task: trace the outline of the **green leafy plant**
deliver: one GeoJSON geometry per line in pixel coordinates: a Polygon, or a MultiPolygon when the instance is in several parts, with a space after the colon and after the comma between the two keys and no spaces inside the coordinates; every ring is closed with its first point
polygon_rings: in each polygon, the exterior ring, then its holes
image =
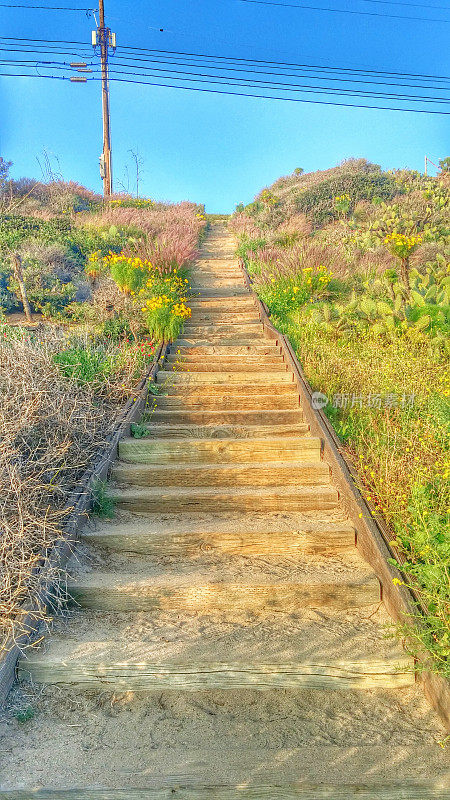
{"type": "Polygon", "coordinates": [[[24,724],[32,720],[35,716],[35,711],[32,706],[28,706],[28,707],[15,713],[15,718],[20,724],[24,724]]]}
{"type": "Polygon", "coordinates": [[[146,437],[149,433],[148,427],[144,424],[140,423],[131,423],[131,433],[132,437],[138,439],[146,437]]]}
{"type": "Polygon", "coordinates": [[[108,484],[104,481],[96,481],[92,489],[92,510],[95,515],[101,518],[112,519],[115,515],[114,500],[108,495],[108,484]]]}

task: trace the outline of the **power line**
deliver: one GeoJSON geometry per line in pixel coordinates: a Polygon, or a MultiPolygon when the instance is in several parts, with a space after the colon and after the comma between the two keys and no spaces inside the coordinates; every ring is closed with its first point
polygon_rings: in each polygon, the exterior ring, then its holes
{"type": "MultiPolygon", "coordinates": [[[[189,89],[224,94],[246,96],[258,98],[294,101],[311,103],[315,102],[328,105],[344,106],[366,108],[376,108],[384,110],[391,110],[427,113],[439,113],[426,109],[389,107],[332,102],[318,101],[287,97],[268,96],[259,94],[244,94],[236,92],[227,92],[190,86],[180,86],[172,84],[143,81],[129,80],[129,76],[144,77],[159,77],[154,75],[144,76],[140,73],[121,72],[112,70],[116,74],[126,76],[122,78],[112,77],[113,81],[172,88],[189,89]]],[[[421,97],[415,97],[391,94],[359,92],[349,90],[338,93],[345,97],[360,97],[365,99],[373,97],[374,99],[397,100],[408,102],[442,104],[447,104],[450,99],[441,99],[421,97]]],[[[199,83],[216,84],[223,86],[242,88],[255,88],[252,83],[243,80],[239,83],[228,81],[206,80],[181,77],[177,78],[171,76],[166,79],[189,83],[199,83]]],[[[295,88],[280,89],[283,91],[333,95],[337,93],[336,89],[328,89],[305,88],[295,88]]],[[[31,73],[20,73],[17,77],[38,77],[67,79],[66,76],[35,75],[31,73]]],[[[267,85],[260,88],[266,90],[279,89],[280,85],[267,85]]],[[[86,80],[97,81],[101,78],[91,77],[86,80]]],[[[13,77],[13,73],[0,73],[6,76],[13,77]]],[[[51,69],[64,69],[64,67],[54,67],[51,69]]]]}
{"type": "MultiPolygon", "coordinates": [[[[263,84],[289,91],[306,90],[319,93],[321,89],[335,93],[339,92],[346,95],[369,96],[409,99],[415,102],[419,101],[446,102],[448,98],[442,97],[407,94],[401,94],[397,92],[390,92],[363,90],[359,86],[347,87],[341,87],[296,83],[287,83],[265,78],[261,80],[245,75],[231,76],[205,72],[169,69],[168,67],[184,65],[171,62],[167,65],[163,62],[150,60],[152,66],[143,66],[139,64],[126,62],[117,64],[121,69],[112,68],[112,72],[119,74],[143,76],[142,70],[151,71],[151,75],[157,77],[159,73],[169,73],[175,80],[179,74],[181,79],[198,78],[220,79],[221,82],[233,80],[234,85],[240,85],[244,83],[248,85],[263,84]],[[141,72],[130,72],[127,70],[140,68],[141,72]],[[160,64],[159,68],[153,64],[160,64]]],[[[312,81],[323,80],[336,83],[364,84],[375,88],[379,86],[392,86],[398,89],[406,88],[423,89],[430,89],[434,91],[448,91],[449,87],[433,87],[414,84],[394,84],[383,82],[333,78],[326,76],[297,75],[287,76],[283,74],[251,71],[255,74],[262,76],[266,74],[278,77],[298,77],[312,81]]],[[[67,62],[42,60],[10,59],[0,59],[4,65],[41,68],[66,69],[70,66],[67,62]]],[[[230,72],[229,68],[225,67],[218,68],[213,65],[203,65],[208,69],[212,69],[230,72]]],[[[87,66],[97,68],[96,64],[88,61],[87,66]]],[[[233,70],[237,72],[244,72],[244,70],[233,70]]],[[[201,65],[194,65],[199,69],[201,65]]],[[[213,80],[204,82],[218,82],[213,80]]]]}
{"type": "Polygon", "coordinates": [[[0,3],[0,7],[9,8],[20,8],[30,10],[62,11],[82,11],[88,14],[93,13],[97,13],[97,9],[90,8],[72,7],[60,7],[38,6],[33,6],[17,4],[6,4],[0,3]]]}
{"type": "MultiPolygon", "coordinates": [[[[242,80],[248,75],[269,76],[307,79],[311,81],[324,80],[328,82],[342,84],[358,84],[372,86],[383,86],[399,88],[409,88],[430,90],[440,92],[449,90],[449,86],[433,86],[414,83],[404,83],[373,80],[365,80],[358,77],[334,77],[335,73],[331,76],[325,74],[315,75],[303,69],[306,74],[275,72],[265,69],[253,69],[246,67],[232,67],[225,65],[217,65],[205,62],[197,63],[188,63],[184,61],[164,61],[160,59],[139,58],[134,56],[119,56],[115,55],[113,64],[124,67],[139,68],[145,70],[152,69],[158,72],[179,72],[179,70],[168,69],[168,67],[191,67],[197,70],[205,68],[216,72],[237,73],[243,73],[243,75],[236,75],[237,79],[242,80]]],[[[34,64],[39,62],[40,65],[53,65],[61,63],[67,66],[67,62],[62,62],[32,59],[28,60],[23,59],[9,60],[11,64],[18,62],[34,64]]],[[[203,75],[203,73],[182,70],[182,74],[197,75],[203,75]]],[[[235,77],[214,74],[209,77],[235,77]]],[[[0,46],[0,51],[15,52],[0,46]]],[[[94,66],[91,61],[88,66],[94,66]]],[[[29,55],[29,51],[22,51],[29,55]]]]}
{"type": "MultiPolygon", "coordinates": [[[[351,68],[347,67],[304,64],[295,62],[290,62],[237,58],[239,57],[193,53],[182,51],[175,51],[159,49],[139,48],[131,46],[121,46],[121,52],[131,52],[161,54],[168,57],[181,55],[190,57],[224,61],[231,63],[265,64],[274,65],[280,68],[288,67],[309,68],[332,71],[348,72],[353,74],[376,75],[416,78],[424,78],[441,81],[450,81],[450,76],[438,76],[425,73],[412,73],[351,68]]],[[[84,42],[34,39],[20,39],[16,37],[0,37],[0,41],[32,42],[53,45],[77,45],[82,49],[91,51],[91,47],[84,42]]]]}
{"type": "Polygon", "coordinates": [[[288,8],[296,8],[304,10],[312,10],[322,12],[377,17],[394,19],[444,23],[450,23],[450,20],[445,20],[433,18],[428,18],[414,17],[402,15],[383,14],[378,12],[369,12],[338,9],[326,7],[319,7],[289,3],[276,2],[275,0],[236,0],[239,2],[288,8]]]}
{"type": "Polygon", "coordinates": [[[365,74],[391,75],[400,76],[435,79],[436,80],[450,80],[450,76],[437,76],[428,74],[385,71],[332,66],[326,67],[319,65],[304,64],[295,62],[282,62],[257,59],[247,59],[217,55],[213,55],[193,53],[182,51],[174,51],[158,49],[138,48],[130,46],[123,46],[120,51],[128,51],[193,56],[199,58],[204,58],[218,60],[225,60],[230,62],[266,64],[271,65],[297,67],[307,67],[354,73],[365,74]]]}
{"type": "MultiPolygon", "coordinates": [[[[151,76],[158,77],[158,73],[171,73],[170,78],[174,80],[183,80],[193,82],[216,83],[239,86],[246,85],[257,88],[254,84],[263,84],[265,88],[280,88],[284,91],[303,91],[320,94],[324,89],[326,93],[340,93],[346,95],[395,99],[409,100],[413,102],[422,102],[445,103],[450,102],[450,97],[441,97],[406,94],[401,94],[397,92],[386,92],[362,90],[358,88],[342,88],[330,86],[278,82],[271,80],[261,80],[238,77],[234,78],[227,75],[218,75],[207,73],[182,70],[174,70],[152,66],[140,68],[151,72],[151,76]],[[195,80],[197,78],[205,78],[210,79],[205,81],[195,80]]],[[[71,66],[66,62],[42,61],[37,62],[24,60],[10,61],[3,59],[0,63],[10,66],[14,64],[25,67],[29,64],[38,66],[64,70],[71,66]]],[[[126,63],[120,65],[122,69],[111,68],[110,73],[146,77],[140,72],[124,71],[128,68],[136,68],[135,64],[126,63]]],[[[96,64],[88,63],[88,67],[96,67],[96,64]]],[[[412,88],[434,88],[432,87],[417,87],[412,88]]],[[[445,92],[444,88],[438,89],[445,92]]]]}
{"type": "Polygon", "coordinates": [[[446,6],[439,6],[424,4],[413,3],[399,2],[395,0],[363,0],[361,1],[376,4],[386,5],[403,6],[409,8],[414,7],[423,8],[437,10],[441,10],[450,11],[450,7],[446,6]]]}
{"type": "MultiPolygon", "coordinates": [[[[312,100],[301,98],[294,98],[236,92],[230,92],[221,90],[184,86],[179,86],[146,81],[141,81],[116,78],[112,78],[110,80],[116,82],[156,87],[169,88],[207,93],[211,93],[232,96],[237,96],[248,97],[258,99],[279,100],[289,102],[324,105],[348,108],[360,108],[374,110],[397,111],[401,112],[416,113],[436,115],[450,115],[450,112],[424,109],[410,108],[412,109],[387,106],[341,103],[334,101],[312,100]]],[[[14,77],[41,78],[63,80],[69,80],[69,78],[64,76],[40,75],[21,74],[11,73],[1,73],[0,77],[14,77]]],[[[86,80],[90,81],[98,81],[102,79],[93,77],[86,80]]]]}
{"type": "MultiPolygon", "coordinates": [[[[313,80],[325,79],[332,82],[353,83],[372,85],[393,86],[428,89],[439,91],[446,91],[449,87],[423,85],[415,83],[393,83],[375,80],[364,80],[358,77],[354,78],[340,77],[331,77],[327,75],[313,75],[308,73],[309,68],[297,68],[308,74],[305,75],[297,75],[296,73],[274,72],[264,69],[239,68],[219,65],[203,62],[193,64],[179,61],[163,61],[159,59],[139,58],[131,56],[119,56],[115,55],[114,63],[118,61],[123,62],[129,58],[134,62],[157,64],[167,64],[171,66],[185,66],[201,68],[205,66],[210,69],[232,72],[242,72],[260,75],[272,75],[282,77],[301,77],[313,80]]],[[[128,66],[124,62],[122,66],[128,66]]],[[[138,65],[135,63],[130,66],[138,65]]]]}
{"type": "Polygon", "coordinates": [[[424,4],[413,3],[399,2],[395,0],[363,0],[361,1],[376,4],[386,5],[403,6],[409,8],[414,7],[423,8],[437,10],[441,10],[450,11],[450,7],[446,6],[439,6],[424,4]]]}

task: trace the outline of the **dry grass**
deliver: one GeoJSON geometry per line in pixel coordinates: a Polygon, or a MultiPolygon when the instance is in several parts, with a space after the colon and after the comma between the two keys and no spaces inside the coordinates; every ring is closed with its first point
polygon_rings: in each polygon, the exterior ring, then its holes
{"type": "MultiPolygon", "coordinates": [[[[0,451],[0,649],[7,647],[24,632],[25,608],[36,600],[39,581],[39,569],[45,555],[61,535],[68,496],[113,428],[118,400],[123,403],[123,394],[114,383],[105,383],[101,392],[92,385],[82,385],[63,376],[53,358],[65,345],[61,332],[48,332],[39,340],[21,332],[15,334],[5,326],[0,333],[0,451]]],[[[134,365],[125,363],[124,370],[130,373],[127,378],[123,371],[116,381],[130,385],[134,365]]],[[[45,619],[45,608],[36,608],[35,617],[45,619]]]]}
{"type": "Polygon", "coordinates": [[[156,269],[166,272],[175,266],[182,267],[187,265],[197,257],[199,238],[205,224],[200,208],[188,202],[170,205],[156,204],[151,208],[133,208],[119,207],[106,209],[101,213],[86,215],[78,215],[77,224],[95,228],[107,226],[121,228],[136,229],[138,241],[128,247],[125,252],[150,260],[156,269]],[[139,237],[139,232],[144,235],[139,237]]]}

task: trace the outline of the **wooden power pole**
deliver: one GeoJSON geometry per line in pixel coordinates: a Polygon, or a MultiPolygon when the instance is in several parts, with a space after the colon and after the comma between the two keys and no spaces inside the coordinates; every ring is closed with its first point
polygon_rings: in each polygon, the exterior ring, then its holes
{"type": "Polygon", "coordinates": [[[103,150],[100,159],[100,172],[103,180],[104,192],[104,197],[109,198],[113,192],[112,175],[111,140],[110,127],[109,77],[108,72],[108,59],[110,45],[115,49],[115,34],[112,34],[110,29],[105,26],[104,0],[99,0],[99,26],[93,36],[93,42],[94,46],[99,45],[101,58],[102,92],[103,139],[103,150]]]}

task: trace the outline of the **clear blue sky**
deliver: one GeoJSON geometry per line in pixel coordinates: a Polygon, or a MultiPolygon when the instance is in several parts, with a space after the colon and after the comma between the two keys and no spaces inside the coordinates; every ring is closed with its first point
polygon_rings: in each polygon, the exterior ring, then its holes
{"type": "MultiPolygon", "coordinates": [[[[264,186],[301,165],[306,171],[327,168],[350,156],[365,157],[387,168],[406,166],[422,170],[425,153],[434,161],[450,155],[450,117],[336,107],[216,95],[174,89],[111,83],[111,99],[114,178],[124,181],[127,161],[131,170],[129,148],[137,149],[144,162],[140,193],[162,200],[188,199],[205,203],[209,212],[229,212],[240,201],[247,202],[264,186]]],[[[441,19],[441,23],[394,19],[383,16],[364,16],[246,3],[234,0],[105,0],[107,22],[117,35],[119,55],[121,45],[258,59],[449,76],[450,0],[402,0],[391,4],[361,0],[278,0],[326,8],[441,19]]],[[[0,77],[0,154],[14,162],[13,176],[41,176],[37,160],[44,149],[58,157],[62,175],[100,191],[98,156],[101,150],[100,84],[78,85],[63,81],[0,77]]],[[[0,8],[0,35],[89,42],[94,22],[83,14],[0,8]]],[[[83,6],[93,3],[74,0],[20,0],[30,5],[83,6]]]]}

